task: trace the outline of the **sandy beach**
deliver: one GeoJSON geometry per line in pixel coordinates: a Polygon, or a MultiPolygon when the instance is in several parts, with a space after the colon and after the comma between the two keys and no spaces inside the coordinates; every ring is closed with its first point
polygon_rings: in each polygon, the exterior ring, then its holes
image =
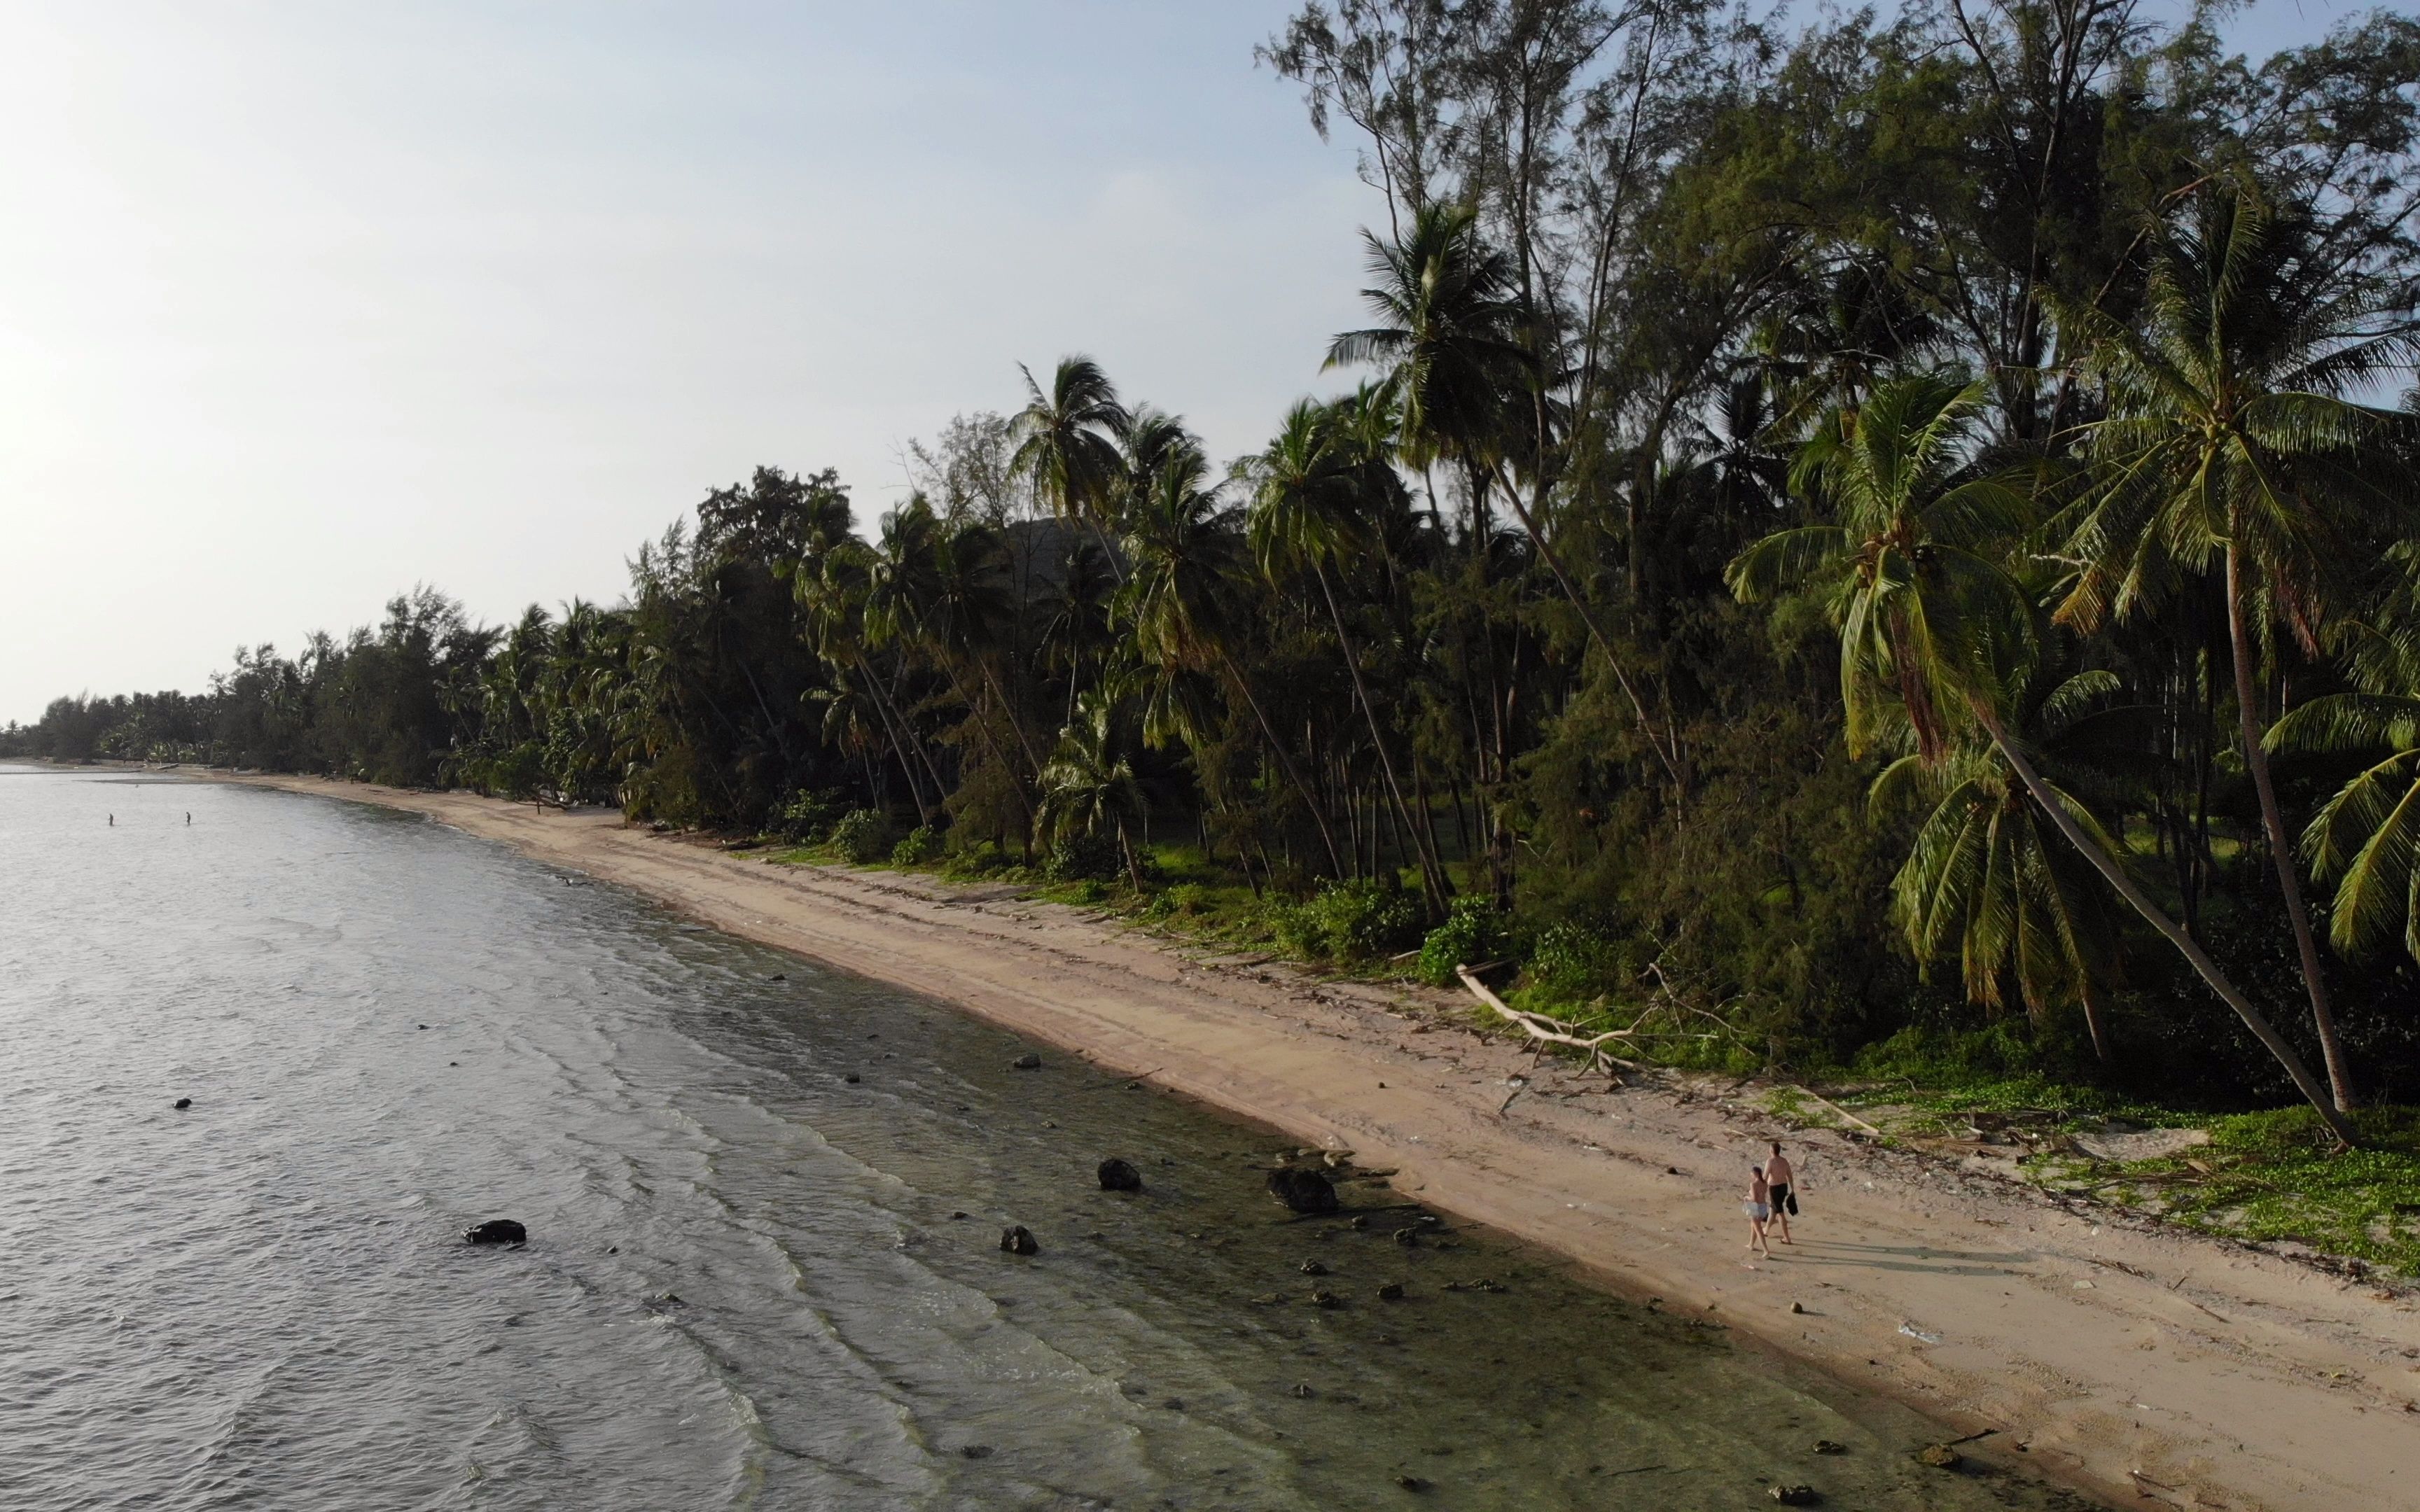
{"type": "Polygon", "coordinates": [[[1880,1149],[1825,1130],[1788,1129],[1723,1082],[1675,1078],[1622,1088],[1541,1065],[1514,1043],[1436,1022],[1453,1000],[1423,990],[1322,982],[1271,964],[1209,955],[1001,887],[961,887],[894,873],[777,865],[628,827],[614,812],[566,814],[488,799],[289,778],[232,779],[411,810],[661,901],[718,928],[948,1001],[1113,1072],[1275,1126],[1304,1144],[1352,1150],[1360,1165],[1396,1167],[1399,1192],[1570,1257],[1616,1288],[1701,1317],[1936,1415],[1954,1436],[1990,1431],[1960,1451],[2064,1482],[2122,1505],[2420,1509],[2420,1306],[2410,1289],[2060,1203],[1991,1171],[1991,1161],[1880,1149]],[[1747,1165],[1769,1136],[1786,1140],[1802,1177],[1798,1242],[1769,1261],[1747,1256],[1739,1203],[1747,1165]]]}

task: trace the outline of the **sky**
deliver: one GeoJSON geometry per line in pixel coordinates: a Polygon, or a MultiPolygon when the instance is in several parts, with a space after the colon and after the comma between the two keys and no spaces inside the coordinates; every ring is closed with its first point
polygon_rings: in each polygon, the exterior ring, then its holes
{"type": "MultiPolygon", "coordinates": [[[[1297,89],[1251,61],[1293,0],[969,0],[965,3],[239,3],[235,0],[0,0],[0,720],[31,721],[58,694],[202,687],[237,647],[373,622],[386,598],[426,581],[495,622],[534,602],[619,598],[635,545],[757,464],[840,471],[864,529],[905,490],[904,447],[964,410],[1017,409],[1021,378],[1077,350],[1097,357],[1126,394],[1184,414],[1222,458],[1263,440],[1294,397],[1336,386],[1316,371],[1326,334],[1359,323],[1357,227],[1381,213],[1343,142],[1324,146],[1307,126],[1297,89]]],[[[2261,0],[2232,29],[2256,52],[2316,35],[2351,6],[2261,0]]]]}

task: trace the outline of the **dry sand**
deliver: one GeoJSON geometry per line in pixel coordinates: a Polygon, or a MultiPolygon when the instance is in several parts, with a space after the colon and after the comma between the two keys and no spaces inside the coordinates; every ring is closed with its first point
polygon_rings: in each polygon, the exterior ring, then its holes
{"type": "Polygon", "coordinates": [[[1620,1288],[1720,1319],[1862,1389],[1894,1395],[1965,1432],[1999,1430],[1966,1449],[2130,1505],[2420,1510],[2420,1318],[2412,1297],[2271,1254],[2073,1210],[1968,1161],[1878,1149],[1826,1131],[1788,1129],[1706,1082],[1624,1087],[1539,1067],[1511,1041],[1425,1023],[1447,1000],[1425,993],[1319,982],[1278,966],[1206,957],[1077,910],[918,877],[768,864],[624,826],[613,813],[564,814],[466,795],[411,793],[302,779],[241,779],[417,811],[547,861],[639,890],[724,930],[929,995],[1122,1072],[1399,1171],[1398,1191],[1570,1256],[1620,1288]],[[1746,1256],[1740,1205],[1746,1167],[1769,1136],[1784,1138],[1798,1165],[1805,1209],[1796,1242],[1768,1262],[1746,1256]],[[1518,1074],[1533,1078],[1505,1109],[1518,1074]]]}

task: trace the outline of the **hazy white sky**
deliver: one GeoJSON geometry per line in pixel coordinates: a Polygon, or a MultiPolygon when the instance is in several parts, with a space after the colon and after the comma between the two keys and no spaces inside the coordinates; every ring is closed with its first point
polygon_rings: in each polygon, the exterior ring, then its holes
{"type": "MultiPolygon", "coordinates": [[[[1090,350],[1128,393],[1187,414],[1222,456],[1264,438],[1287,401],[1316,387],[1324,335],[1357,322],[1357,226],[1375,212],[1343,144],[1323,147],[1306,126],[1295,88],[1251,66],[1250,49],[1293,8],[1288,0],[1028,0],[954,4],[364,4],[0,0],[0,719],[30,720],[57,693],[201,687],[237,645],[371,621],[386,596],[425,579],[498,620],[531,601],[618,597],[635,543],[756,463],[841,470],[866,525],[899,489],[901,446],[964,409],[1017,406],[1016,364],[1090,350]]],[[[2270,0],[2244,39],[2315,33],[2340,7],[2270,0]]]]}

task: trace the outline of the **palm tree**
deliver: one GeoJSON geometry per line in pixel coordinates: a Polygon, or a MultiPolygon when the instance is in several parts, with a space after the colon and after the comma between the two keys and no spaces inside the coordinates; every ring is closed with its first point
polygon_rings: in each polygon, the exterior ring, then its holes
{"type": "Polygon", "coordinates": [[[2186,217],[2163,229],[2139,332],[2085,309],[2074,322],[2099,341],[2093,363],[2108,382],[2109,417],[2091,427],[2091,454],[2099,481],[2067,543],[2078,572],[2057,617],[2087,630],[2151,605],[2178,581],[2223,570],[2242,751],[2253,781],[2337,1107],[2354,1106],[2355,1086],[2328,1000],[2319,953],[2262,740],[2257,641],[2281,623],[2306,650],[2316,651],[2339,568],[2381,525],[2409,517],[2415,494],[2394,414],[2344,400],[2341,394],[2408,362],[2415,347],[2392,296],[2314,252],[2308,217],[2275,214],[2248,183],[2206,187],[2186,217]]]}
{"type": "Polygon", "coordinates": [[[1242,470],[1252,489],[1247,531],[1256,559],[1273,585],[1294,570],[1308,569],[1320,589],[1398,816],[1417,851],[1426,902],[1434,917],[1442,918],[1450,899],[1450,886],[1421,825],[1416,823],[1329,573],[1373,547],[1373,532],[1360,514],[1358,460],[1343,446],[1337,413],[1307,399],[1292,406],[1270,446],[1242,470]]]}
{"type": "Polygon", "coordinates": [[[1145,812],[1144,797],[1130,763],[1115,754],[1111,700],[1096,694],[1088,697],[1062,736],[1056,751],[1041,776],[1042,800],[1036,825],[1046,841],[1097,832],[1106,825],[1113,830],[1129,881],[1138,893],[1145,887],[1128,830],[1128,819],[1145,812]]]}
{"type": "Polygon", "coordinates": [[[1862,754],[1893,714],[1885,698],[1893,697],[1925,763],[1938,764],[1968,721],[1980,729],[2059,832],[2144,918],[2171,942],[2277,1060],[2343,1144],[2352,1143],[2352,1129],[2293,1050],[2199,946],[2130,876],[2114,850],[2098,842],[2038,770],[2026,747],[2011,733],[2000,711],[2031,671],[2038,646],[2034,605],[1995,558],[2030,520],[2031,501],[2024,484],[2009,476],[1981,475],[1971,465],[1971,439],[1985,390],[1932,375],[1912,375],[1879,385],[1855,415],[1837,417],[1828,428],[1838,443],[1817,451],[1819,475],[1839,523],[1786,530],[1764,538],[1734,560],[1725,576],[1741,601],[1759,603],[1804,587],[1821,594],[1840,631],[1841,688],[1851,753],[1862,754]]]}
{"type": "Polygon", "coordinates": [[[2349,627],[2350,691],[2318,698],[2288,713],[2269,732],[2265,742],[2273,751],[2327,755],[2386,755],[2352,777],[2320,808],[2302,837],[2302,850],[2319,882],[2337,881],[2330,919],[2331,942],[2347,956],[2363,955],[2395,943],[2420,960],[2420,582],[2412,576],[2420,549],[2407,544],[2391,554],[2402,579],[2371,622],[2349,627]]]}
{"type": "Polygon", "coordinates": [[[1036,492],[1060,517],[1089,524],[1121,582],[1125,575],[1110,546],[1106,510],[1124,470],[1117,440],[1128,429],[1131,418],[1101,367],[1091,358],[1075,354],[1060,361],[1047,394],[1020,363],[1030,403],[1011,423],[1017,444],[1010,466],[1032,480],[1036,492]]]}
{"type": "Polygon", "coordinates": [[[1232,693],[1249,706],[1280,769],[1314,823],[1332,871],[1342,875],[1342,861],[1329,822],[1232,650],[1235,632],[1232,602],[1240,541],[1233,512],[1206,485],[1207,464],[1198,452],[1187,449],[1171,456],[1128,517],[1125,546],[1134,569],[1118,594],[1136,654],[1164,669],[1217,672],[1232,693]]]}
{"type": "Polygon", "coordinates": [[[1443,457],[1460,463],[1471,485],[1475,540],[1486,543],[1485,499],[1490,484],[1502,490],[1535,548],[1584,622],[1677,794],[1683,786],[1677,748],[1668,732],[1660,729],[1597,616],[1506,470],[1509,443],[1521,420],[1520,398],[1534,395],[1542,378],[1521,335],[1528,320],[1509,259],[1483,242],[1471,207],[1431,203],[1417,211],[1408,233],[1390,243],[1365,230],[1366,262],[1373,283],[1362,295],[1382,324],[1333,337],[1324,367],[1371,363],[1384,368],[1398,409],[1403,459],[1416,468],[1443,457]]]}
{"type": "MultiPolygon", "coordinates": [[[[1995,1009],[2007,1007],[2010,984],[2031,1016],[2071,1003],[2082,1008],[2097,1057],[2109,1060],[2108,1043],[2095,988],[2115,972],[2119,949],[2104,895],[2079,852],[2051,840],[2029,795],[1993,745],[1968,741],[1931,765],[1912,752],[1887,765],[1870,787],[1869,807],[1878,817],[1916,802],[1931,804],[1892,884],[1894,914],[1916,960],[1926,967],[1955,946],[1969,1000],[1995,1009]]],[[[2019,726],[2046,757],[2055,756],[2101,714],[2118,679],[2103,670],[2057,680],[2036,676],[2022,708],[2019,726]]],[[[2054,797],[2104,852],[2118,851],[2118,842],[2076,794],[2053,784],[2054,797]]]]}

